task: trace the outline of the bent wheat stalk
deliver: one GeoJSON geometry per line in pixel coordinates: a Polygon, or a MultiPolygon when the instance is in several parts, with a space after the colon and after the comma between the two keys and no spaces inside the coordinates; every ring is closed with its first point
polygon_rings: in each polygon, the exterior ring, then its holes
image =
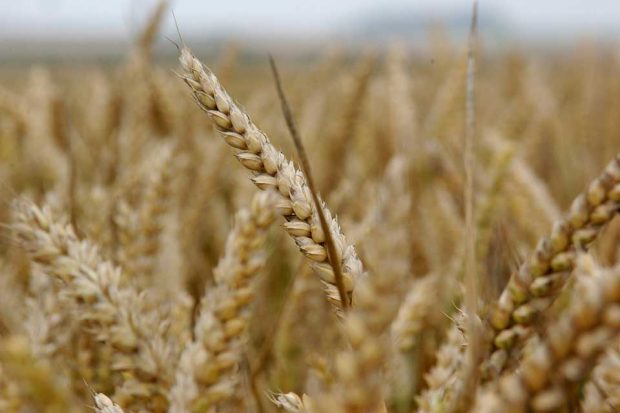
{"type": "MultiPolygon", "coordinates": [[[[181,51],[180,61],[185,73],[183,78],[191,90],[198,106],[209,115],[227,144],[237,150],[236,157],[244,167],[253,173],[252,181],[262,190],[270,188],[278,191],[280,195],[276,208],[279,214],[287,219],[284,228],[295,241],[301,252],[312,261],[314,271],[323,281],[328,298],[338,311],[345,307],[340,299],[333,269],[329,262],[325,241],[325,234],[321,227],[319,216],[313,204],[313,199],[305,177],[286,157],[272,145],[265,133],[258,129],[248,116],[233,100],[223,88],[214,74],[193,55],[185,46],[181,51]]],[[[334,237],[337,250],[335,259],[339,259],[343,270],[343,279],[344,287],[350,301],[354,302],[353,295],[356,282],[365,275],[363,266],[353,246],[347,243],[338,223],[329,210],[323,205],[323,212],[334,237]]]]}

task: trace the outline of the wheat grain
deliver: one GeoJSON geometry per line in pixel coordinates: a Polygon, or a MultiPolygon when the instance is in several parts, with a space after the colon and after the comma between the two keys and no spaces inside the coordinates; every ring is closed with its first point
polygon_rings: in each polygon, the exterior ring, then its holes
{"type": "Polygon", "coordinates": [[[95,409],[96,413],[124,413],[123,409],[115,403],[108,397],[102,393],[94,394],[95,409]]]}

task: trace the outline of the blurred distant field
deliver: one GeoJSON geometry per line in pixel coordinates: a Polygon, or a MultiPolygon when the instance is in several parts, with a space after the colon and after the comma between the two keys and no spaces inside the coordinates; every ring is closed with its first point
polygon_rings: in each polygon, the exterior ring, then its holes
{"type": "Polygon", "coordinates": [[[160,29],[173,18],[163,3],[136,30],[130,41],[21,40],[0,45],[0,257],[0,412],[79,412],[96,410],[101,413],[138,412],[334,412],[338,413],[500,411],[512,396],[501,383],[516,379],[514,411],[614,411],[619,408],[617,368],[619,329],[609,312],[618,304],[600,280],[620,280],[620,157],[620,41],[609,34],[604,40],[511,41],[499,17],[468,38],[470,15],[441,24],[395,18],[371,20],[354,35],[312,37],[188,36],[185,42],[208,69],[186,56],[179,64],[178,36],[160,29]],[[267,55],[274,57],[324,205],[317,206],[286,125],[267,55]],[[578,348],[555,352],[559,322],[570,346],[594,331],[601,333],[585,357],[578,348]],[[544,369],[530,359],[542,348],[557,365],[544,369]],[[543,378],[538,388],[519,379],[527,367],[543,378]],[[494,317],[508,303],[508,322],[498,326],[494,317]],[[472,347],[480,351],[470,371],[467,362],[472,347]],[[319,220],[319,208],[328,216],[328,228],[319,220]],[[535,401],[549,390],[548,406],[535,401]],[[332,255],[326,231],[336,237],[332,255]]]}

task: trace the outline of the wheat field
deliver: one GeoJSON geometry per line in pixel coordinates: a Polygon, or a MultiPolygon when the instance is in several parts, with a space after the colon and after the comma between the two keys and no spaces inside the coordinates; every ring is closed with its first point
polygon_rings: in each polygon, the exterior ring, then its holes
{"type": "Polygon", "coordinates": [[[160,4],[119,66],[32,66],[0,72],[0,412],[196,413],[205,412],[409,413],[414,412],[616,412],[620,407],[620,55],[614,48],[584,44],[562,53],[485,52],[472,29],[469,44],[457,44],[438,33],[431,37],[432,60],[419,57],[403,44],[357,50],[327,49],[304,61],[275,56],[281,71],[277,85],[265,61],[248,61],[234,44],[205,60],[179,39],[178,62],[172,69],[156,62],[151,49],[162,19],[170,17],[164,3],[160,4]],[[303,148],[290,136],[297,128],[303,148]]]}

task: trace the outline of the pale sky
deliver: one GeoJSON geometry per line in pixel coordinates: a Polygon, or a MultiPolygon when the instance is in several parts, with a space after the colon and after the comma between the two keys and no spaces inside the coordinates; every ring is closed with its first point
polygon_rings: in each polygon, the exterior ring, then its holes
{"type": "MultiPolygon", "coordinates": [[[[393,12],[401,10],[422,15],[440,15],[458,10],[470,10],[471,0],[226,0],[177,0],[170,2],[183,31],[192,35],[226,34],[230,31],[247,34],[259,33],[301,35],[310,35],[329,32],[382,12],[393,12]]],[[[155,4],[156,0],[0,0],[0,41],[12,38],[101,37],[127,39],[143,20],[146,13],[155,4]]],[[[480,0],[481,18],[491,10],[518,31],[524,33],[547,33],[579,36],[584,35],[614,34],[616,38],[620,38],[620,0],[480,0]]],[[[173,33],[172,17],[166,19],[164,33],[173,33]]]]}

